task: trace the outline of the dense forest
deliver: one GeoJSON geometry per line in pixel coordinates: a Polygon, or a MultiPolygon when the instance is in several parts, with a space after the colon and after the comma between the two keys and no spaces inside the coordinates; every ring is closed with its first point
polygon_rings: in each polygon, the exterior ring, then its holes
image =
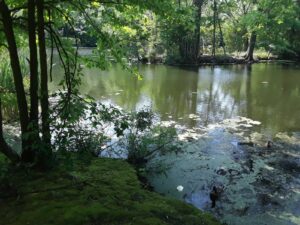
{"type": "MultiPolygon", "coordinates": [[[[119,224],[118,221],[124,220],[122,224],[131,224],[131,218],[139,218],[132,224],[204,224],[220,224],[214,218],[181,203],[174,202],[141,190],[133,169],[122,161],[106,159],[95,160],[111,136],[124,137],[129,147],[127,160],[138,171],[142,171],[149,157],[162,150],[168,151],[178,148],[170,144],[176,135],[175,130],[153,126],[154,114],[146,109],[136,112],[125,112],[116,107],[106,105],[79,91],[85,68],[97,68],[104,72],[116,64],[139,80],[143,79],[137,67],[138,63],[181,65],[224,64],[250,64],[263,60],[300,60],[300,0],[107,0],[0,0],[0,193],[0,211],[10,211],[4,224],[25,224],[27,220],[33,224],[102,224],[119,224]],[[73,206],[54,203],[46,208],[27,218],[24,213],[19,217],[10,213],[14,206],[8,199],[19,199],[32,194],[50,192],[58,199],[63,195],[69,195],[64,201],[72,201],[73,193],[85,199],[74,200],[73,206]],[[111,193],[110,188],[114,189],[119,185],[125,185],[120,198],[127,198],[123,207],[129,207],[133,201],[142,204],[141,208],[136,205],[138,215],[120,213],[121,207],[115,193],[111,193]],[[11,123],[19,129],[20,149],[15,149],[6,133],[5,125],[11,123]],[[49,92],[49,83],[53,81],[54,69],[57,63],[63,71],[58,90],[54,92],[49,92]],[[49,209],[52,217],[57,217],[59,207],[71,207],[70,211],[55,223],[45,215],[49,209]],[[73,207],[77,204],[82,205],[91,203],[96,204],[82,212],[82,217],[76,214],[81,210],[73,207]],[[111,206],[110,212],[101,204],[96,199],[101,199],[111,206]],[[108,136],[102,131],[108,124],[112,127],[112,131],[108,136]],[[103,194],[97,192],[94,187],[106,184],[103,194]],[[91,49],[91,54],[79,54],[82,48],[91,49]],[[105,171],[100,180],[95,176],[97,170],[105,171]],[[57,186],[56,180],[62,175],[61,185],[57,186]],[[64,190],[75,185],[76,191],[64,190]],[[160,208],[155,209],[156,201],[161,202],[160,208]],[[147,215],[150,220],[142,221],[143,215],[147,215]],[[38,180],[45,179],[47,173],[51,180],[38,180]],[[127,196],[130,191],[134,192],[132,196],[127,196]],[[52,193],[62,189],[62,193],[52,193]],[[160,214],[160,210],[170,216],[160,214]],[[156,147],[149,151],[148,146],[156,147]],[[114,181],[113,174],[118,177],[114,181]],[[70,164],[76,165],[69,169],[70,164]],[[8,216],[18,218],[13,220],[8,216]],[[89,195],[91,190],[94,196],[89,195]]],[[[30,212],[32,201],[47,203],[49,196],[41,195],[32,200],[27,200],[25,213],[30,212]]],[[[150,186],[143,176],[139,174],[139,178],[146,187],[150,186]]]]}
{"type": "MultiPolygon", "coordinates": [[[[170,1],[167,3],[159,3],[160,7],[160,12],[149,10],[143,13],[134,13],[134,16],[128,11],[120,21],[124,24],[109,24],[109,30],[115,33],[115,37],[122,41],[123,46],[127,46],[133,58],[138,58],[141,60],[157,61],[162,62],[164,58],[169,62],[199,63],[204,56],[226,55],[244,58],[249,61],[253,61],[253,55],[255,50],[259,58],[263,59],[278,58],[288,59],[299,57],[299,1],[254,1],[250,0],[206,1],[195,1],[170,1]]],[[[75,28],[79,30],[78,37],[80,38],[82,46],[97,46],[97,40],[88,28],[84,24],[80,18],[75,28]]],[[[64,35],[71,38],[75,34],[67,24],[63,31],[64,35]]],[[[104,27],[108,25],[103,21],[104,27]]],[[[107,9],[103,8],[102,14],[107,9]]]]}

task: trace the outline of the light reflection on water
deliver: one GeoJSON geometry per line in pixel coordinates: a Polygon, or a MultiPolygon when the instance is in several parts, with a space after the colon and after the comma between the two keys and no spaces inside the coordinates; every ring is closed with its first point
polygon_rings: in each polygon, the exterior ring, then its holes
{"type": "MultiPolygon", "coordinates": [[[[280,131],[298,131],[300,127],[300,67],[293,65],[293,66],[270,64],[258,64],[250,66],[240,65],[195,68],[175,67],[160,65],[139,65],[140,72],[145,76],[141,82],[115,65],[109,72],[103,72],[96,69],[85,69],[81,92],[92,96],[97,99],[111,101],[127,110],[135,110],[144,106],[150,106],[164,120],[172,119],[190,127],[201,125],[206,125],[237,116],[244,116],[251,119],[261,121],[263,130],[273,135],[280,131]],[[196,121],[188,118],[190,114],[199,115],[201,120],[196,121]]],[[[54,68],[55,82],[49,85],[51,90],[56,89],[55,83],[59,82],[62,70],[58,66],[54,68]]]]}

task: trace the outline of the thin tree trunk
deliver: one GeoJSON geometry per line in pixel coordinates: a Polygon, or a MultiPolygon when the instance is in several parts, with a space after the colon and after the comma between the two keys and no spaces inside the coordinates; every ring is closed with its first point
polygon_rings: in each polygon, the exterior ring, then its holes
{"type": "Polygon", "coordinates": [[[247,53],[245,57],[246,60],[250,62],[253,61],[254,61],[253,54],[254,54],[254,50],[256,42],[256,33],[254,32],[252,32],[249,39],[249,43],[247,53]]]}
{"type": "Polygon", "coordinates": [[[30,100],[31,98],[30,107],[30,119],[32,123],[36,123],[33,125],[38,125],[38,65],[37,54],[36,37],[35,28],[36,30],[35,15],[35,0],[28,0],[28,30],[29,38],[30,60],[30,100]]]}
{"type": "Polygon", "coordinates": [[[195,39],[196,37],[195,45],[196,45],[194,50],[195,52],[195,56],[194,56],[196,60],[199,58],[200,54],[200,48],[201,26],[202,8],[203,0],[194,0],[194,4],[195,4],[197,8],[196,22],[195,39]]]}
{"type": "Polygon", "coordinates": [[[46,145],[49,150],[49,154],[51,151],[51,139],[50,128],[49,119],[50,121],[49,114],[49,107],[48,84],[47,63],[46,45],[45,40],[45,34],[44,27],[45,29],[44,12],[44,0],[38,0],[37,3],[38,26],[39,51],[40,58],[40,62],[41,84],[41,96],[40,94],[41,101],[42,127],[43,141],[46,145]]]}
{"type": "Polygon", "coordinates": [[[221,38],[220,42],[220,46],[223,48],[224,54],[225,56],[226,54],[226,49],[224,39],[223,33],[220,20],[218,17],[218,23],[220,35],[220,40],[221,38]]]}
{"type": "Polygon", "coordinates": [[[32,152],[28,139],[24,137],[28,132],[29,119],[27,102],[24,87],[23,80],[17,48],[15,37],[13,29],[13,25],[11,15],[7,5],[4,0],[0,1],[0,13],[2,17],[3,28],[8,47],[10,57],[10,61],[13,74],[15,88],[16,90],[17,100],[20,120],[22,141],[22,160],[26,162],[32,162],[34,159],[34,152],[32,152]]]}
{"type": "MultiPolygon", "coordinates": [[[[30,139],[32,146],[37,146],[37,148],[39,143],[40,143],[39,132],[38,117],[39,113],[38,106],[38,68],[37,51],[36,36],[35,7],[35,0],[28,0],[28,31],[29,39],[30,61],[29,60],[30,67],[30,121],[30,139]]],[[[39,149],[32,149],[36,151],[39,149]]]]}
{"type": "Polygon", "coordinates": [[[1,97],[0,99],[0,152],[1,152],[8,158],[13,162],[18,162],[20,159],[19,155],[7,144],[4,138],[3,131],[3,125],[2,110],[1,97]]]}
{"type": "Polygon", "coordinates": [[[3,22],[3,27],[6,39],[7,40],[11,66],[13,73],[14,82],[17,96],[17,99],[20,116],[21,129],[26,132],[27,131],[28,121],[29,121],[27,104],[24,87],[23,83],[23,79],[21,71],[20,63],[18,54],[16,42],[13,29],[12,20],[9,10],[4,0],[3,0],[1,1],[0,2],[0,13],[2,14],[3,22]]]}
{"type": "Polygon", "coordinates": [[[213,8],[214,13],[213,16],[213,45],[212,50],[212,54],[215,58],[216,53],[215,55],[216,49],[216,18],[217,4],[215,0],[214,0],[213,5],[214,3],[213,8]]]}

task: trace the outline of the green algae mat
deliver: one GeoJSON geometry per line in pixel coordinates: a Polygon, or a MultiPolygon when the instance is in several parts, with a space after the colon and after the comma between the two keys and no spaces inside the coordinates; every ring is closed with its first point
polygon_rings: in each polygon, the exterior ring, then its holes
{"type": "Polygon", "coordinates": [[[180,201],[164,197],[156,193],[143,189],[138,179],[134,168],[124,161],[112,159],[93,159],[88,162],[78,161],[69,169],[59,166],[47,173],[29,172],[24,171],[10,172],[10,176],[2,176],[6,172],[1,169],[0,198],[0,225],[48,225],[52,224],[57,225],[119,225],[123,224],[134,225],[158,225],[162,224],[183,225],[218,225],[220,223],[210,215],[202,212],[195,208],[180,201]]]}

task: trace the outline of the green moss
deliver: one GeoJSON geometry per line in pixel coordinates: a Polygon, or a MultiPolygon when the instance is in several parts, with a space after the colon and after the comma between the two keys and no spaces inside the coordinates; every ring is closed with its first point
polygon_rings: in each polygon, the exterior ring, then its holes
{"type": "Polygon", "coordinates": [[[89,225],[93,224],[110,225],[133,224],[142,225],[161,225],[165,224],[180,225],[188,225],[199,224],[216,225],[221,224],[210,215],[203,213],[191,206],[177,200],[164,197],[158,194],[143,189],[138,181],[135,170],[126,161],[111,159],[93,159],[88,163],[77,160],[72,169],[66,170],[66,167],[61,165],[55,169],[47,173],[32,172],[28,173],[21,171],[10,173],[9,179],[6,178],[7,185],[2,185],[0,196],[6,196],[6,198],[0,197],[0,225],[22,225],[26,224],[35,225],[51,225],[49,224],[62,225],[68,224],[77,225],[89,225]]]}

